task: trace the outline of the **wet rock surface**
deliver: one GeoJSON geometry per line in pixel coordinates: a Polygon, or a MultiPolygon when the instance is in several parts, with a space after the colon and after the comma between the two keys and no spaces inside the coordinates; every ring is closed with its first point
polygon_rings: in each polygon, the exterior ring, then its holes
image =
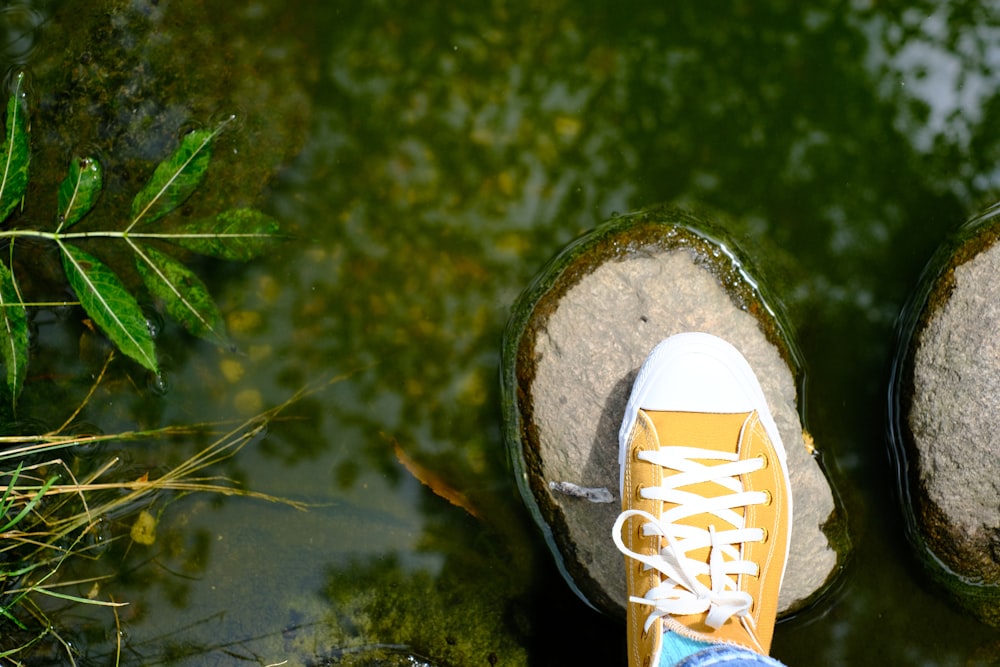
{"type": "Polygon", "coordinates": [[[1000,517],[1000,461],[996,425],[1000,407],[1000,250],[996,208],[969,223],[952,243],[942,248],[929,265],[923,284],[912,302],[894,380],[893,435],[911,540],[941,582],[981,620],[1000,626],[1000,517]]]}
{"type": "Polygon", "coordinates": [[[832,580],[847,550],[845,533],[832,490],[800,422],[796,403],[795,350],[783,335],[777,319],[730,248],[702,233],[707,224],[685,212],[667,209],[622,216],[575,242],[550,264],[522,296],[508,329],[503,363],[507,438],[525,501],[532,510],[571,586],[595,607],[612,614],[624,614],[625,585],[622,558],[611,542],[610,529],[620,509],[617,431],[637,369],[655,344],[671,334],[692,330],[707,331],[729,340],[744,353],[759,377],[787,450],[795,504],[791,554],[779,607],[785,613],[805,606],[832,580]]]}

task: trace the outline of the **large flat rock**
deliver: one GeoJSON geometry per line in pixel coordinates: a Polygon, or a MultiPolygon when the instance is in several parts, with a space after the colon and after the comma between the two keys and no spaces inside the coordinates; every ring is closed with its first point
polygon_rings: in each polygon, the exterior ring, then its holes
{"type": "Polygon", "coordinates": [[[524,500],[533,512],[571,586],[592,605],[611,614],[624,615],[625,586],[623,559],[610,540],[611,527],[620,510],[617,432],[634,377],[649,351],[662,339],[683,331],[704,331],[723,337],[742,351],[758,375],[786,447],[794,497],[794,525],[790,558],[779,608],[786,613],[807,605],[831,582],[847,549],[846,535],[833,492],[800,421],[797,405],[795,350],[746,268],[727,245],[706,233],[707,224],[685,212],[666,209],[619,217],[577,241],[554,260],[520,299],[508,329],[503,364],[507,438],[524,500]]]}
{"type": "Polygon", "coordinates": [[[1000,626],[1000,491],[1000,439],[997,435],[997,416],[1000,412],[1000,279],[1000,246],[996,209],[967,225],[952,243],[944,245],[929,265],[922,284],[907,312],[893,385],[893,445],[901,471],[902,493],[910,538],[936,578],[982,621],[1000,626]]]}

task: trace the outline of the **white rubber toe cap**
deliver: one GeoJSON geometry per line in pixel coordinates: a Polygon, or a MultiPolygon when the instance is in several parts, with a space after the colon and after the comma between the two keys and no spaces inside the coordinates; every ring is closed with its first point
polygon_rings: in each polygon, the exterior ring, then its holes
{"type": "Polygon", "coordinates": [[[633,389],[633,398],[638,404],[634,407],[650,410],[725,413],[747,412],[757,408],[763,396],[754,374],[742,355],[730,343],[709,334],[697,333],[684,333],[672,337],[660,343],[653,351],[640,371],[633,389]]]}
{"type": "Polygon", "coordinates": [[[710,334],[698,332],[688,332],[672,336],[656,346],[643,364],[635,381],[626,409],[619,436],[622,456],[625,450],[639,410],[723,413],[757,412],[777,451],[783,456],[784,449],[761,387],[750,365],[739,351],[725,340],[710,334]]]}

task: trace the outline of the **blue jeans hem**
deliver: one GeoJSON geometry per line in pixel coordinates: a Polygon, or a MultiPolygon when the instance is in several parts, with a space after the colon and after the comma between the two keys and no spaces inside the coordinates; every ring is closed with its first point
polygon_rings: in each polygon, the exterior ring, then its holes
{"type": "Polygon", "coordinates": [[[726,645],[716,645],[693,654],[676,663],[676,667],[712,667],[717,665],[727,667],[785,667],[782,663],[768,656],[764,656],[749,650],[734,646],[726,645]]]}

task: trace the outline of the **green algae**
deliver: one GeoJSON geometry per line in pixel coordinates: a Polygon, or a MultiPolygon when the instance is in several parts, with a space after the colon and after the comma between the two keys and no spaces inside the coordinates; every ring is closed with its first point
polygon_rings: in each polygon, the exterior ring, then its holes
{"type": "Polygon", "coordinates": [[[511,598],[493,575],[489,585],[477,588],[469,584],[480,575],[476,570],[457,572],[446,566],[438,573],[404,567],[399,558],[389,556],[372,563],[355,563],[331,573],[328,580],[327,594],[335,615],[329,638],[342,647],[375,643],[397,644],[409,653],[425,656],[435,664],[456,666],[478,664],[529,665],[529,661],[522,635],[526,628],[518,629],[519,601],[511,598]]]}

